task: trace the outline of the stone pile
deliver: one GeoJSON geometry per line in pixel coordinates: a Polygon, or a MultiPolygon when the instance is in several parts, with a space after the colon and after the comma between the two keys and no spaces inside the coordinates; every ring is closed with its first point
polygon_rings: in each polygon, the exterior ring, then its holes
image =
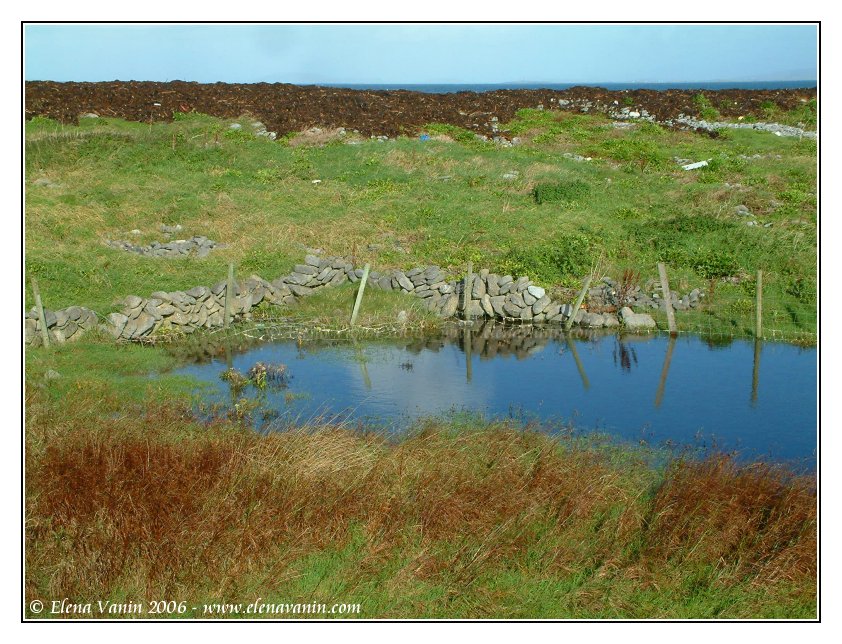
{"type": "MultiPolygon", "coordinates": [[[[96,313],[86,308],[76,306],[72,306],[61,310],[55,311],[44,309],[44,315],[50,341],[61,344],[68,340],[75,340],[86,331],[97,327],[98,319],[96,313]]],[[[37,312],[34,308],[25,314],[24,323],[24,337],[25,343],[34,346],[39,346],[43,343],[41,325],[37,312]]]]}
{"type": "MultiPolygon", "coordinates": [[[[484,269],[473,275],[467,291],[466,279],[448,280],[445,271],[437,266],[424,266],[405,271],[369,272],[368,288],[402,292],[419,298],[427,308],[443,318],[452,318],[460,311],[466,318],[487,318],[512,322],[561,324],[573,314],[571,304],[555,304],[545,290],[524,276],[498,275],[484,269]]],[[[121,310],[108,315],[101,326],[116,339],[137,341],[157,333],[191,333],[199,329],[224,326],[226,282],[222,281],[211,287],[197,286],[186,291],[156,291],[147,298],[132,295],[123,300],[121,310]]],[[[290,274],[270,282],[256,275],[235,283],[232,296],[231,321],[251,319],[254,308],[263,303],[280,306],[288,306],[322,288],[360,281],[364,269],[355,268],[352,262],[342,257],[322,257],[308,253],[303,264],[296,265],[290,274]]],[[[573,323],[586,328],[614,328],[622,323],[629,328],[655,328],[655,321],[648,315],[623,311],[620,317],[605,308],[605,303],[616,297],[613,281],[607,279],[589,292],[590,308],[603,307],[603,312],[580,310],[575,313],[573,323]]],[[[71,307],[48,319],[48,325],[64,340],[77,337],[80,331],[96,326],[96,314],[79,307],[71,307]]],[[[34,311],[26,315],[26,342],[32,344],[38,340],[34,311]]],[[[624,304],[635,302],[642,307],[649,301],[648,295],[632,295],[624,304]]],[[[686,299],[676,299],[679,310],[686,299]]],[[[688,306],[693,296],[692,292],[687,298],[688,306]]]]}
{"type": "Polygon", "coordinates": [[[166,242],[154,242],[147,246],[136,245],[126,241],[114,240],[107,240],[107,245],[111,247],[145,256],[171,258],[188,256],[194,254],[200,258],[207,256],[212,249],[222,247],[222,245],[203,236],[195,236],[189,239],[166,242]]]}
{"type": "MultiPolygon", "coordinates": [[[[817,139],[817,132],[805,130],[798,127],[774,123],[767,123],[761,122],[755,123],[735,122],[713,122],[695,118],[687,115],[681,114],[675,119],[676,123],[695,129],[701,129],[707,131],[714,131],[722,129],[751,129],[769,132],[779,136],[795,137],[813,139],[817,139]]],[[[667,121],[667,125],[672,125],[673,121],[667,121]]]]}
{"type": "MultiPolygon", "coordinates": [[[[666,307],[660,283],[653,280],[647,281],[643,287],[635,286],[629,290],[624,299],[620,301],[622,295],[617,291],[618,283],[610,278],[604,278],[601,284],[589,289],[587,301],[590,309],[615,309],[625,306],[647,309],[665,311],[666,307]]],[[[684,295],[679,295],[675,290],[670,292],[673,309],[679,311],[691,310],[700,306],[705,295],[702,290],[696,288],[684,295]]]]}

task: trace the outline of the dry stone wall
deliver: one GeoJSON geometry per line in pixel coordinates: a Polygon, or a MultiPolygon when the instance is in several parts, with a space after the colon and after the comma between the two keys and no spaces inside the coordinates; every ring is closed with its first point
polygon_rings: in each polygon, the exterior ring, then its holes
{"type": "MultiPolygon", "coordinates": [[[[396,291],[415,296],[429,309],[443,318],[451,318],[461,311],[465,302],[465,316],[532,323],[562,323],[572,314],[572,305],[553,302],[544,289],[525,277],[501,276],[484,269],[473,276],[470,295],[465,292],[465,279],[449,280],[444,270],[437,266],[425,266],[406,271],[370,272],[367,288],[396,291]]],[[[126,297],[121,310],[108,315],[98,325],[118,340],[136,341],[162,333],[187,333],[224,326],[226,281],[211,286],[197,286],[186,291],[156,291],[145,298],[134,295],[126,297]]],[[[264,303],[279,306],[288,306],[320,289],[360,280],[364,271],[345,258],[307,255],[303,263],[295,266],[293,272],[270,282],[256,275],[235,283],[231,309],[234,321],[251,319],[255,307],[264,303]]],[[[92,311],[76,306],[59,311],[45,311],[51,338],[59,343],[78,338],[84,331],[98,326],[97,315],[92,311]]],[[[622,319],[613,313],[600,313],[581,310],[576,313],[574,323],[587,328],[608,328],[620,326],[622,319]]],[[[35,346],[41,343],[40,326],[35,309],[25,315],[25,342],[35,346]]],[[[644,313],[624,317],[627,326],[637,328],[655,328],[654,320],[644,313]]],[[[612,291],[611,284],[602,285],[601,297],[608,298],[612,291]]]]}

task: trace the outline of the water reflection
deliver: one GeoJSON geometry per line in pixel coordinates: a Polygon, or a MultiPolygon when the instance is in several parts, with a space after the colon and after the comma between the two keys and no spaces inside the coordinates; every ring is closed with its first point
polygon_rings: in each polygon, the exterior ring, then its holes
{"type": "Polygon", "coordinates": [[[693,336],[671,337],[664,335],[620,336],[596,332],[564,333],[562,329],[506,325],[488,321],[473,324],[453,323],[440,336],[363,342],[344,341],[282,342],[254,346],[234,344],[226,348],[207,348],[195,356],[197,363],[179,370],[215,385],[217,392],[208,397],[224,402],[230,397],[218,375],[231,365],[245,373],[257,362],[288,364],[292,377],[288,392],[266,392],[262,401],[274,409],[280,420],[328,415],[399,429],[421,416],[445,414],[454,409],[481,413],[494,418],[525,418],[555,424],[574,421],[576,426],[610,432],[628,440],[685,445],[714,445],[755,455],[773,455],[777,459],[815,459],[816,444],[816,350],[771,343],[761,347],[760,343],[736,340],[725,346],[693,336]]]}
{"type": "Polygon", "coordinates": [[[637,366],[637,356],[634,347],[625,342],[620,338],[618,337],[615,347],[614,354],[614,360],[615,364],[619,364],[620,368],[625,371],[630,372],[632,367],[632,363],[637,366]]]}

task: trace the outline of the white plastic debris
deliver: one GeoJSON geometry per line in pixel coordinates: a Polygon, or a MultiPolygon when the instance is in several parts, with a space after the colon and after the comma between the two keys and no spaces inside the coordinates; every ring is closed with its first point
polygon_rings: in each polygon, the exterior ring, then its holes
{"type": "Polygon", "coordinates": [[[682,169],[686,171],[698,169],[704,167],[708,165],[708,162],[712,159],[707,159],[709,160],[705,160],[693,163],[687,164],[682,166],[682,169]]]}
{"type": "Polygon", "coordinates": [[[316,179],[311,182],[313,185],[319,184],[323,181],[320,179],[316,179]]]}

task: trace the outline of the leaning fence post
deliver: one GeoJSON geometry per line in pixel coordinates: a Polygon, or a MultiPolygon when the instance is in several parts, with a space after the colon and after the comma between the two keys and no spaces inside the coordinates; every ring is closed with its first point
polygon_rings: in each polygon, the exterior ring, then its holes
{"type": "Polygon", "coordinates": [[[226,331],[231,320],[232,308],[234,292],[234,264],[229,262],[225,295],[224,312],[224,328],[226,331]]]}
{"type": "Polygon", "coordinates": [[[575,317],[581,306],[590,285],[592,278],[589,274],[585,279],[583,286],[576,300],[570,315],[566,321],[564,327],[566,331],[569,331],[572,326],[575,317]]]}
{"type": "Polygon", "coordinates": [[[35,300],[37,314],[39,318],[43,343],[45,347],[50,346],[49,333],[47,328],[46,319],[36,278],[34,276],[30,279],[35,300]]]}
{"type": "Polygon", "coordinates": [[[674,311],[672,305],[671,295],[665,265],[662,263],[658,263],[658,268],[662,289],[662,293],[664,300],[668,323],[669,331],[671,335],[675,335],[677,332],[674,311]]]}
{"type": "Polygon", "coordinates": [[[356,321],[364,292],[370,269],[370,264],[366,263],[363,270],[363,274],[361,278],[360,283],[352,313],[350,324],[353,327],[356,321]]]}
{"type": "Polygon", "coordinates": [[[755,336],[758,340],[762,338],[762,270],[758,270],[756,280],[756,311],[755,332],[755,336]]]}
{"type": "Polygon", "coordinates": [[[464,284],[463,303],[462,309],[464,318],[468,318],[468,310],[470,301],[472,296],[471,295],[473,278],[472,261],[469,261],[467,265],[467,271],[464,284]]]}

